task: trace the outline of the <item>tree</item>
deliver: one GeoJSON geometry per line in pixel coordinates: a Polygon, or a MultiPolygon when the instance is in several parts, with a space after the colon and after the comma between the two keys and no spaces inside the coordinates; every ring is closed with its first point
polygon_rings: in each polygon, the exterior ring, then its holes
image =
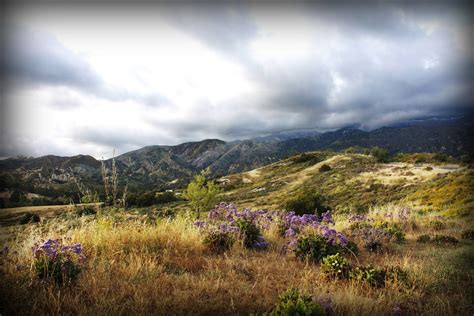
{"type": "Polygon", "coordinates": [[[387,150],[383,148],[377,147],[373,147],[371,150],[370,154],[374,157],[376,158],[377,162],[388,162],[389,158],[389,154],[387,150]]]}
{"type": "Polygon", "coordinates": [[[200,217],[200,212],[209,210],[217,201],[217,196],[222,190],[212,181],[206,180],[206,178],[210,173],[209,169],[205,169],[207,170],[202,170],[200,174],[196,175],[192,181],[189,184],[186,189],[183,193],[183,195],[189,202],[189,203],[196,213],[198,220],[200,217]]]}

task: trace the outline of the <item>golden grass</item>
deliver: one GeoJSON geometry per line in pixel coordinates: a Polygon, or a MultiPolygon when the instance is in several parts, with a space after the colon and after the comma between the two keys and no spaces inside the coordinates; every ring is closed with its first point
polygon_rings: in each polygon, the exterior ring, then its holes
{"type": "MultiPolygon", "coordinates": [[[[269,250],[260,252],[245,249],[238,245],[221,256],[210,254],[203,245],[201,234],[192,224],[190,218],[184,215],[172,220],[162,220],[148,225],[140,218],[134,219],[120,216],[102,216],[93,220],[79,219],[71,229],[71,221],[52,220],[40,225],[31,225],[9,244],[18,254],[2,259],[0,266],[1,276],[0,295],[3,301],[2,314],[193,314],[216,315],[262,313],[270,310],[275,303],[279,293],[291,287],[297,287],[311,294],[315,299],[330,300],[336,315],[390,315],[394,306],[400,304],[403,311],[409,314],[444,315],[472,314],[473,266],[469,264],[474,250],[472,242],[464,242],[454,247],[423,245],[415,242],[417,236],[429,230],[423,222],[428,220],[421,215],[414,217],[420,228],[408,232],[406,244],[394,246],[382,254],[362,252],[358,257],[359,263],[383,266],[399,265],[410,273],[411,282],[407,285],[397,283],[389,284],[384,288],[374,288],[352,281],[331,281],[320,274],[318,265],[297,261],[291,254],[283,255],[279,252],[285,240],[277,235],[275,227],[265,232],[265,237],[271,244],[269,250]],[[70,236],[74,242],[81,242],[84,246],[88,259],[79,279],[69,287],[39,284],[29,267],[32,261],[31,246],[40,239],[70,236]]],[[[466,227],[467,223],[453,222],[445,233],[459,235],[459,230],[466,227]]],[[[342,230],[348,224],[341,215],[337,227],[342,230]]],[[[396,206],[390,205],[381,211],[396,210],[396,206]]],[[[380,216],[376,209],[371,215],[380,216]]]]}

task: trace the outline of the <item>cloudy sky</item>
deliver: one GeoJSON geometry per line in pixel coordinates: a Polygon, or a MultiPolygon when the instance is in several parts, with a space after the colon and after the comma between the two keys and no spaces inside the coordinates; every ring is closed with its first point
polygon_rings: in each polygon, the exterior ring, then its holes
{"type": "Polygon", "coordinates": [[[129,5],[111,1],[98,4],[17,3],[8,7],[3,20],[1,102],[1,132],[0,157],[22,154],[36,156],[47,154],[68,155],[83,153],[109,158],[114,147],[120,153],[154,144],[174,144],[211,138],[230,140],[248,138],[284,130],[315,128],[323,132],[351,125],[368,130],[406,120],[425,117],[459,115],[472,108],[473,46],[471,42],[473,26],[472,8],[462,3],[423,2],[405,5],[400,2],[352,2],[327,5],[320,3],[239,5],[231,4],[129,5]]]}

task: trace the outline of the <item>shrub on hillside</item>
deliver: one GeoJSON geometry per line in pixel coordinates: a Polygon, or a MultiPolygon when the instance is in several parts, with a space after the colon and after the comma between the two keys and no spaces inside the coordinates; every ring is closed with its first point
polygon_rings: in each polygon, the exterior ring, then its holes
{"type": "Polygon", "coordinates": [[[217,231],[210,231],[205,235],[204,240],[204,244],[212,253],[219,254],[223,253],[231,249],[235,241],[233,235],[228,231],[221,231],[215,230],[217,231]]]}
{"type": "Polygon", "coordinates": [[[396,223],[384,221],[377,221],[379,222],[375,222],[373,226],[376,228],[381,228],[385,230],[397,243],[401,243],[405,242],[405,234],[401,227],[396,223]]]}
{"type": "Polygon", "coordinates": [[[259,238],[261,235],[260,229],[256,226],[253,222],[242,219],[240,219],[235,223],[236,225],[239,229],[239,238],[242,242],[243,245],[247,248],[254,248],[254,245],[259,242],[259,238]]]}
{"type": "Polygon", "coordinates": [[[329,208],[326,203],[326,199],[318,193],[313,191],[307,191],[301,193],[295,197],[288,200],[284,203],[283,208],[288,211],[294,211],[297,215],[308,214],[315,214],[313,213],[321,214],[325,211],[330,209],[329,208]]]}
{"type": "Polygon", "coordinates": [[[374,267],[371,265],[367,265],[365,266],[361,266],[357,267],[353,270],[351,274],[351,278],[355,280],[365,282],[372,286],[381,287],[385,285],[386,272],[382,269],[374,267]]]}
{"type": "Polygon", "coordinates": [[[455,237],[447,235],[435,235],[435,236],[431,238],[431,242],[432,242],[439,245],[442,244],[451,244],[453,245],[458,243],[459,242],[455,237]]]}
{"type": "Polygon", "coordinates": [[[306,153],[302,153],[302,154],[296,156],[290,159],[295,163],[303,163],[310,162],[314,164],[318,163],[321,159],[317,154],[306,153]]]}
{"type": "Polygon", "coordinates": [[[427,243],[431,241],[431,237],[429,235],[425,234],[422,235],[421,235],[417,238],[417,242],[422,243],[427,243]]]}
{"type": "Polygon", "coordinates": [[[150,206],[158,204],[163,204],[173,202],[178,200],[178,199],[173,192],[162,192],[146,191],[148,192],[143,192],[129,193],[127,197],[127,205],[130,206],[143,207],[150,206]]]}
{"type": "Polygon", "coordinates": [[[26,212],[21,218],[19,222],[21,225],[31,223],[36,223],[40,222],[40,217],[38,214],[30,212],[26,212]]]}
{"type": "Polygon", "coordinates": [[[97,213],[97,211],[95,207],[90,205],[85,205],[87,206],[77,207],[76,206],[75,213],[77,216],[81,216],[96,215],[97,213]]]}
{"type": "Polygon", "coordinates": [[[386,149],[378,147],[374,147],[370,150],[370,154],[378,161],[376,162],[388,162],[389,158],[389,153],[386,149]]]}
{"type": "Polygon", "coordinates": [[[301,315],[314,316],[322,316],[327,314],[325,308],[321,305],[313,300],[311,296],[300,292],[299,290],[294,288],[286,291],[279,296],[279,301],[270,313],[270,315],[293,316],[301,315]]]}
{"type": "Polygon", "coordinates": [[[355,280],[365,282],[372,286],[377,287],[384,287],[387,281],[392,282],[400,282],[404,283],[407,282],[408,276],[407,272],[401,268],[397,266],[390,267],[386,268],[377,268],[371,265],[364,266],[359,266],[352,270],[350,277],[355,280]]]}
{"type": "Polygon", "coordinates": [[[474,230],[466,230],[462,232],[461,237],[461,238],[469,240],[474,240],[474,230]]]}
{"type": "Polygon", "coordinates": [[[301,260],[308,260],[316,263],[321,261],[324,257],[338,253],[343,251],[343,249],[340,245],[329,242],[324,236],[317,234],[307,234],[299,237],[296,241],[296,246],[294,251],[297,258],[301,260]]]}
{"type": "Polygon", "coordinates": [[[325,164],[324,164],[319,168],[319,172],[326,172],[331,170],[332,169],[329,165],[325,164]]]}
{"type": "Polygon", "coordinates": [[[321,268],[322,273],[330,278],[343,279],[349,278],[351,270],[351,264],[339,253],[334,254],[326,256],[322,259],[321,268]]]}
{"type": "Polygon", "coordinates": [[[446,228],[446,224],[443,222],[439,220],[433,220],[429,222],[429,227],[433,229],[434,230],[441,230],[445,228],[446,228]]]}

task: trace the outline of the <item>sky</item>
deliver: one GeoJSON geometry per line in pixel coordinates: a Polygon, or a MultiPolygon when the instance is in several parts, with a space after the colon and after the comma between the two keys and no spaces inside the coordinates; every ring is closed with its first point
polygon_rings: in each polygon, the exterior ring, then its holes
{"type": "Polygon", "coordinates": [[[118,154],[149,145],[171,145],[210,138],[218,138],[227,141],[250,138],[280,131],[307,129],[326,131],[349,126],[370,130],[408,120],[437,116],[461,115],[473,109],[473,10],[466,3],[426,1],[418,2],[387,1],[355,2],[246,3],[154,4],[139,2],[127,3],[110,0],[101,2],[13,2],[7,6],[2,20],[1,89],[0,157],[23,155],[32,156],[89,154],[97,158],[110,157],[114,148],[118,154]]]}

